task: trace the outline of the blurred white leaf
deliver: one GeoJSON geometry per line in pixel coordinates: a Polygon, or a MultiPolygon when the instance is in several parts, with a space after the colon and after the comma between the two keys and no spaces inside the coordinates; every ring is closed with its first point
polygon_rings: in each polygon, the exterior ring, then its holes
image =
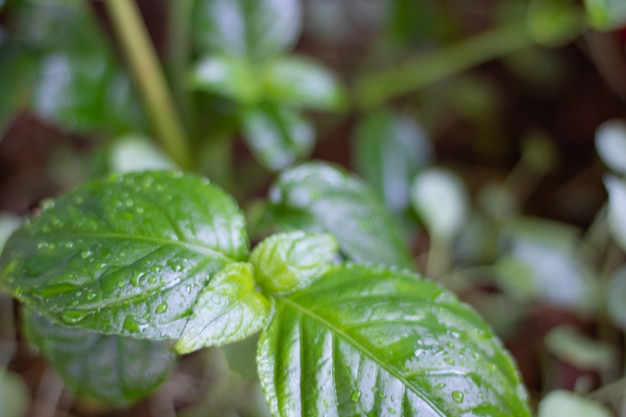
{"type": "Polygon", "coordinates": [[[622,174],[626,173],[626,123],[618,120],[610,120],[605,122],[596,130],[595,141],[595,147],[602,161],[606,164],[608,168],[618,173],[622,174]]]}
{"type": "Polygon", "coordinates": [[[3,417],[25,417],[29,401],[29,395],[27,387],[21,377],[11,372],[0,369],[0,407],[3,417]]]}
{"type": "Polygon", "coordinates": [[[113,172],[122,173],[154,169],[177,169],[176,164],[150,141],[145,137],[138,135],[129,135],[116,140],[112,145],[110,152],[110,165],[113,172]]]}
{"type": "Polygon", "coordinates": [[[591,339],[573,327],[567,326],[563,326],[552,329],[546,337],[545,342],[547,349],[562,360],[571,364],[580,369],[589,370],[607,370],[615,364],[616,356],[616,352],[611,346],[595,340],[591,339]]]}
{"type": "Polygon", "coordinates": [[[626,251],[626,184],[624,181],[612,176],[608,176],[603,180],[608,193],[609,198],[607,220],[609,225],[609,229],[616,242],[626,251]]]}
{"type": "Polygon", "coordinates": [[[458,234],[468,218],[469,207],[467,190],[465,185],[457,175],[447,169],[439,168],[431,168],[418,174],[411,187],[410,195],[411,203],[422,219],[428,231],[432,234],[449,241],[458,234]]]}
{"type": "Polygon", "coordinates": [[[513,241],[511,253],[512,257],[523,263],[530,270],[534,288],[535,297],[554,306],[576,310],[582,312],[589,312],[595,308],[597,300],[597,288],[589,272],[570,251],[545,243],[526,238],[519,238],[513,241]]]}
{"type": "Polygon", "coordinates": [[[551,392],[540,401],[538,409],[538,417],[612,417],[612,413],[607,408],[600,404],[571,392],[563,390],[556,390],[551,392]]]}
{"type": "Polygon", "coordinates": [[[0,213],[0,254],[6,242],[9,237],[19,226],[22,220],[17,216],[11,213],[0,213]]]}

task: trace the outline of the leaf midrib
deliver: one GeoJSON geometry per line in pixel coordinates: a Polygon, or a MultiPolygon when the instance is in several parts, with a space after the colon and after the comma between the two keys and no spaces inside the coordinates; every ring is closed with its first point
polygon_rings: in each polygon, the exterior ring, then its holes
{"type": "Polygon", "coordinates": [[[316,314],[305,307],[287,298],[277,298],[276,302],[281,302],[314,320],[326,327],[337,335],[342,338],[363,354],[398,380],[402,382],[405,386],[409,387],[426,403],[441,417],[446,417],[446,414],[433,403],[422,389],[409,381],[394,368],[389,366],[385,363],[380,361],[378,357],[374,353],[361,343],[338,327],[334,325],[321,316],[316,314]]]}

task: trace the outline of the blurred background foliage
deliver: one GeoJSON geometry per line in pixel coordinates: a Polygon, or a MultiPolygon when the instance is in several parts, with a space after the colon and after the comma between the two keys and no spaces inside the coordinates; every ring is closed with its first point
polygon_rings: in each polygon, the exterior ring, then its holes
{"type": "MultiPolygon", "coordinates": [[[[251,231],[258,240],[271,230],[295,228],[324,229],[337,235],[343,254],[367,253],[376,261],[415,269],[453,290],[482,313],[516,357],[539,416],[626,416],[626,53],[626,2],[619,0],[477,0],[458,2],[442,0],[162,0],[116,1],[40,0],[0,0],[0,242],[46,197],[55,196],[88,179],[111,172],[180,167],[206,175],[235,196],[247,212],[251,231]],[[346,169],[340,182],[303,182],[315,163],[279,177],[281,171],[307,159],[328,161],[346,169]],[[289,193],[306,193],[309,203],[299,207],[289,193]]],[[[0,402],[7,416],[255,416],[267,413],[255,376],[250,341],[185,357],[155,396],[123,409],[87,398],[74,398],[44,361],[27,349],[12,300],[0,294],[0,402]]]]}

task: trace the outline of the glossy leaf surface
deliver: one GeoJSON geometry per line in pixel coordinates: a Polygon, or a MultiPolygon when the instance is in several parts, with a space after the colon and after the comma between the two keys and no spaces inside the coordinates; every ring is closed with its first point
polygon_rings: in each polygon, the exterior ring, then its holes
{"type": "Polygon", "coordinates": [[[217,52],[227,55],[245,57],[254,60],[266,60],[287,49],[294,44],[301,31],[301,6],[299,0],[203,0],[196,2],[194,17],[194,37],[199,48],[207,52],[217,52]]]}
{"type": "Polygon", "coordinates": [[[29,342],[39,350],[63,378],[67,386],[77,393],[94,397],[104,400],[121,403],[134,401],[148,394],[159,386],[168,376],[176,361],[176,355],[167,346],[167,342],[143,340],[112,335],[105,335],[80,329],[65,327],[51,322],[42,316],[25,308],[23,316],[25,332],[29,342]]]}
{"type": "Polygon", "coordinates": [[[305,228],[312,231],[327,232],[335,236],[343,253],[351,260],[361,263],[380,263],[413,269],[413,262],[403,241],[397,225],[377,196],[359,179],[338,168],[322,163],[308,163],[282,173],[270,191],[270,217],[279,227],[288,230],[305,228]]]}
{"type": "Polygon", "coordinates": [[[605,30],[616,29],[626,24],[626,3],[622,0],[585,0],[584,3],[586,7],[588,19],[592,25],[598,29],[605,30]]]}
{"type": "Polygon", "coordinates": [[[349,264],[334,267],[322,278],[304,290],[276,300],[276,311],[269,325],[262,334],[258,356],[259,375],[271,409],[275,416],[405,416],[441,417],[470,416],[531,416],[526,403],[526,393],[512,360],[484,322],[471,309],[437,286],[408,272],[349,264]]]}
{"type": "Polygon", "coordinates": [[[248,255],[248,242],[243,217],[234,201],[218,188],[198,177],[165,170],[114,176],[88,184],[44,206],[42,213],[25,224],[10,238],[0,259],[0,284],[31,308],[52,320],[99,332],[154,339],[177,338],[183,330],[198,299],[215,274],[231,263],[245,260],[248,255]]]}
{"type": "Polygon", "coordinates": [[[269,316],[271,307],[270,301],[256,291],[252,273],[251,265],[247,263],[239,263],[230,265],[215,275],[206,288],[200,295],[196,303],[193,313],[174,348],[180,353],[189,353],[204,347],[225,344],[241,340],[261,330],[269,316]]]}
{"type": "Polygon", "coordinates": [[[346,99],[343,89],[334,74],[311,59],[300,57],[285,57],[275,61],[268,67],[265,77],[264,94],[267,99],[280,103],[321,110],[338,111],[344,108],[346,99]]]}
{"type": "Polygon", "coordinates": [[[246,141],[258,161],[271,170],[281,170],[293,164],[297,159],[308,155],[314,146],[315,134],[313,126],[297,111],[287,107],[272,105],[265,105],[246,110],[243,115],[243,133],[246,141]]]}
{"type": "Polygon", "coordinates": [[[70,129],[81,131],[90,131],[95,130],[119,133],[144,127],[142,115],[128,77],[123,71],[106,42],[85,2],[75,2],[71,4],[53,3],[39,4],[28,7],[23,17],[25,25],[30,25],[30,40],[46,51],[40,63],[33,94],[32,107],[36,114],[44,119],[70,129]]]}
{"type": "Polygon", "coordinates": [[[255,269],[255,277],[258,284],[267,291],[274,293],[285,293],[306,287],[325,273],[338,250],[337,242],[331,234],[316,234],[297,231],[296,232],[275,234],[262,241],[252,252],[250,260],[255,269]]]}
{"type": "Polygon", "coordinates": [[[424,167],[432,159],[432,151],[430,143],[425,133],[418,124],[409,118],[395,115],[388,112],[379,112],[368,117],[359,124],[354,142],[354,162],[358,172],[384,199],[389,207],[395,211],[400,211],[408,207],[410,184],[420,168],[424,167]]]}

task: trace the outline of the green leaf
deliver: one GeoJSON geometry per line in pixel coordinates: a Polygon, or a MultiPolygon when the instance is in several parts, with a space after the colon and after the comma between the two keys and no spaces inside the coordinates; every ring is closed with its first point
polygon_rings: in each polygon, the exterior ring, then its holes
{"type": "Polygon", "coordinates": [[[21,219],[14,214],[6,212],[0,212],[0,254],[4,247],[6,242],[12,233],[18,228],[21,223],[21,219]]]}
{"type": "Polygon", "coordinates": [[[341,251],[351,260],[361,263],[379,263],[406,268],[414,268],[413,261],[404,243],[397,225],[382,203],[368,186],[359,179],[336,167],[318,162],[305,164],[283,172],[270,191],[269,217],[280,227],[287,230],[302,229],[333,234],[337,240],[341,251]]]}
{"type": "Polygon", "coordinates": [[[195,89],[219,94],[228,97],[245,104],[254,104],[258,102],[260,97],[261,84],[257,71],[247,60],[227,55],[218,54],[202,60],[195,66],[191,75],[191,86],[195,89]]]}
{"type": "Polygon", "coordinates": [[[413,181],[410,192],[411,203],[422,219],[429,233],[440,237],[449,242],[461,231],[469,215],[469,199],[467,189],[461,178],[449,170],[441,168],[431,168],[420,173],[413,181]]]}
{"type": "Polygon", "coordinates": [[[37,73],[31,106],[36,114],[46,120],[70,129],[81,131],[101,131],[119,133],[145,128],[141,109],[132,89],[128,76],[123,72],[89,11],[85,2],[77,2],[72,4],[54,3],[37,4],[26,7],[21,18],[24,26],[35,26],[28,28],[28,40],[46,52],[42,58],[37,73]]]}
{"type": "Polygon", "coordinates": [[[608,176],[603,180],[609,196],[607,220],[611,234],[615,240],[621,247],[626,252],[626,182],[613,176],[608,176]]]}
{"type": "Polygon", "coordinates": [[[585,398],[572,392],[561,390],[556,390],[551,392],[540,401],[538,409],[538,417],[611,417],[613,414],[604,406],[590,399],[585,398]]]}
{"type": "Polygon", "coordinates": [[[33,79],[36,66],[36,60],[21,47],[5,39],[0,38],[0,91],[3,91],[0,95],[0,136],[1,138],[12,116],[18,111],[27,107],[31,92],[33,79]]]}
{"type": "Polygon", "coordinates": [[[221,54],[247,58],[256,61],[265,61],[290,48],[295,42],[300,34],[301,28],[301,9],[300,0],[197,0],[195,8],[193,34],[197,45],[204,52],[216,52],[221,54]]]}
{"type": "Polygon", "coordinates": [[[175,346],[178,353],[189,353],[206,346],[212,346],[225,344],[241,340],[261,330],[269,316],[271,308],[270,301],[256,291],[252,273],[252,266],[248,263],[239,263],[230,265],[215,275],[206,288],[199,296],[192,314],[183,332],[175,346]]]}
{"type": "Polygon", "coordinates": [[[478,416],[531,416],[526,401],[527,395],[511,358],[484,322],[468,307],[433,283],[406,272],[360,265],[340,265],[333,268],[322,278],[304,290],[275,300],[276,310],[269,325],[262,333],[257,360],[262,385],[274,416],[281,417],[308,415],[315,416],[478,416]]]}
{"type": "Polygon", "coordinates": [[[14,373],[0,368],[0,404],[2,404],[2,412],[3,417],[22,417],[26,415],[30,399],[28,389],[21,377],[14,373]]]}
{"type": "Polygon", "coordinates": [[[248,244],[244,218],[234,201],[218,188],[202,178],[176,172],[154,171],[114,176],[85,185],[53,202],[45,204],[40,215],[24,225],[10,238],[0,259],[0,284],[20,300],[52,321],[78,326],[88,330],[151,339],[176,339],[182,334],[196,307],[201,308],[207,287],[217,273],[233,263],[247,260],[248,244]]]}
{"type": "Polygon", "coordinates": [[[338,111],[343,110],[346,105],[346,96],[338,80],[334,74],[316,62],[305,57],[297,57],[289,56],[272,62],[267,69],[264,87],[264,95],[266,99],[280,103],[319,110],[338,111]]]}
{"type": "Polygon", "coordinates": [[[410,118],[393,114],[389,112],[374,113],[361,121],[358,126],[354,140],[354,163],[357,171],[384,199],[389,207],[395,211],[402,211],[408,206],[410,183],[421,168],[430,162],[432,155],[431,145],[422,128],[410,118]]]}
{"type": "Polygon", "coordinates": [[[626,123],[619,120],[610,120],[605,122],[597,129],[595,139],[595,147],[600,157],[606,166],[617,173],[622,174],[626,174],[626,123]]]}
{"type": "Polygon", "coordinates": [[[272,293],[286,293],[306,287],[325,273],[338,250],[337,242],[332,235],[307,233],[300,231],[295,232],[275,234],[262,241],[251,253],[250,262],[254,265],[256,282],[265,290],[272,293]]]}
{"type": "Polygon", "coordinates": [[[105,335],[74,328],[69,328],[56,324],[26,308],[23,315],[25,333],[28,339],[48,360],[63,378],[67,386],[77,393],[90,396],[107,401],[122,403],[130,403],[145,396],[157,388],[168,376],[176,361],[176,356],[164,341],[157,342],[117,336],[105,335]]]}
{"type": "Polygon", "coordinates": [[[626,3],[622,0],[586,0],[584,1],[587,11],[587,16],[591,25],[597,29],[602,30],[609,30],[618,28],[624,26],[626,23],[626,3]]]}
{"type": "Polygon", "coordinates": [[[314,146],[315,136],[314,128],[298,111],[285,107],[269,104],[245,110],[242,116],[243,132],[246,141],[255,156],[263,165],[272,170],[281,170],[293,164],[296,160],[309,154],[314,146]]]}

